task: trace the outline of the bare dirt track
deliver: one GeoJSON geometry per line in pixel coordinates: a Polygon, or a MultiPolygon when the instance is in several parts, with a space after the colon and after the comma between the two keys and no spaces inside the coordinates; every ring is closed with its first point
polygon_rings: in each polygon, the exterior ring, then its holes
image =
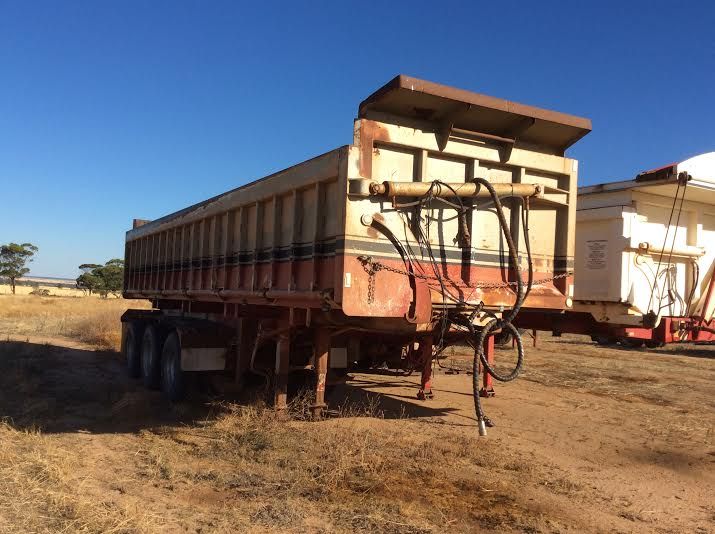
{"type": "MultiPolygon", "coordinates": [[[[496,424],[486,439],[476,437],[470,375],[436,372],[435,399],[423,403],[414,399],[416,378],[390,373],[355,374],[351,383],[333,393],[332,406],[339,406],[339,416],[317,423],[300,420],[300,402],[295,409],[298,420],[282,423],[255,405],[214,402],[206,392],[181,405],[172,406],[126,377],[119,355],[57,337],[22,336],[21,341],[0,341],[0,413],[8,422],[0,428],[0,531],[30,532],[274,532],[467,532],[715,532],[715,347],[686,346],[643,351],[595,347],[583,337],[546,338],[528,350],[525,373],[515,383],[496,385],[497,396],[484,402],[486,411],[496,424]]],[[[508,359],[509,351],[497,351],[497,362],[508,359]]],[[[459,355],[442,365],[465,363],[459,355]]]]}

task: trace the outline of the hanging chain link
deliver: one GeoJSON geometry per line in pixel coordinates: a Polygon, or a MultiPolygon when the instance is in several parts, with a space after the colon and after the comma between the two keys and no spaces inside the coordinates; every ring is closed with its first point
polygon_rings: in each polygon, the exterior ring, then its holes
{"type": "MultiPolygon", "coordinates": [[[[374,302],[375,294],[375,277],[376,273],[382,270],[426,280],[439,280],[438,276],[412,272],[405,270],[389,266],[375,260],[370,256],[360,255],[357,259],[362,263],[363,267],[368,275],[368,303],[374,302]]],[[[470,288],[491,289],[496,289],[517,286],[517,282],[480,282],[466,287],[470,288]]],[[[572,270],[549,277],[532,281],[532,285],[538,285],[550,282],[573,275],[572,270]]]]}
{"type": "Polygon", "coordinates": [[[359,256],[358,260],[362,263],[364,268],[368,275],[368,291],[367,300],[368,304],[372,304],[374,302],[375,292],[375,274],[385,266],[377,262],[373,262],[372,258],[368,256],[359,256]]]}

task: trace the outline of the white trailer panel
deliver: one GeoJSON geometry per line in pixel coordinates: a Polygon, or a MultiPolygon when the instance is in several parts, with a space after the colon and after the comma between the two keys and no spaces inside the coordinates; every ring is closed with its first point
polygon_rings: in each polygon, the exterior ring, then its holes
{"type": "Polygon", "coordinates": [[[713,315],[714,298],[703,312],[715,260],[715,151],[697,156],[682,162],[639,174],[634,180],[603,184],[579,188],[577,210],[574,311],[591,312],[598,321],[639,326],[650,311],[658,318],[665,316],[699,316],[709,320],[713,315]]]}

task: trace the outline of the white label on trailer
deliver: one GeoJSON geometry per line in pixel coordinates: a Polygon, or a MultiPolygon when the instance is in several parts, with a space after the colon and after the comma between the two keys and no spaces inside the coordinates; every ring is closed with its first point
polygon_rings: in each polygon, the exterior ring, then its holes
{"type": "Polygon", "coordinates": [[[224,370],[226,366],[226,356],[227,350],[225,347],[215,348],[182,347],[181,352],[181,369],[185,371],[201,371],[224,370]]]}
{"type": "Polygon", "coordinates": [[[586,267],[591,270],[601,270],[607,268],[608,250],[608,240],[590,240],[586,242],[587,250],[586,267]]]}
{"type": "Polygon", "coordinates": [[[346,272],[345,274],[344,287],[349,288],[351,287],[351,274],[350,272],[346,272]]]}

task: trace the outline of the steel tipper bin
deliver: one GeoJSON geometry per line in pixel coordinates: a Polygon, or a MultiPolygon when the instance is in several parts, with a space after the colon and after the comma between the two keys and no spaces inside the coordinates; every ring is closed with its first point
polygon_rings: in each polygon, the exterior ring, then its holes
{"type": "Polygon", "coordinates": [[[715,340],[713,270],[715,263],[715,151],[642,173],[634,179],[579,188],[578,200],[574,308],[567,318],[575,324],[578,317],[595,340],[603,344],[618,342],[630,346],[655,346],[670,342],[715,340]]]}
{"type": "MultiPolygon", "coordinates": [[[[169,382],[185,371],[232,371],[238,381],[248,372],[264,375],[274,382],[276,408],[285,407],[287,375],[293,370],[316,370],[316,414],[324,404],[323,388],[350,365],[394,364],[423,369],[421,396],[429,396],[431,359],[450,342],[484,337],[476,347],[487,364],[482,344],[491,346],[487,334],[510,326],[513,312],[561,312],[571,303],[577,164],[563,152],[591,129],[589,120],[514,103],[399,75],[360,104],[353,143],[157,220],[139,222],[127,234],[124,297],[153,299],[153,313],[130,311],[123,319],[131,340],[155,336],[159,346],[166,336],[173,335],[168,355],[173,364],[162,364],[147,356],[157,370],[167,368],[164,388],[174,392],[169,382]]],[[[128,355],[138,361],[141,348],[128,347],[128,355]]],[[[131,362],[135,375],[143,367],[131,362]]]]}

